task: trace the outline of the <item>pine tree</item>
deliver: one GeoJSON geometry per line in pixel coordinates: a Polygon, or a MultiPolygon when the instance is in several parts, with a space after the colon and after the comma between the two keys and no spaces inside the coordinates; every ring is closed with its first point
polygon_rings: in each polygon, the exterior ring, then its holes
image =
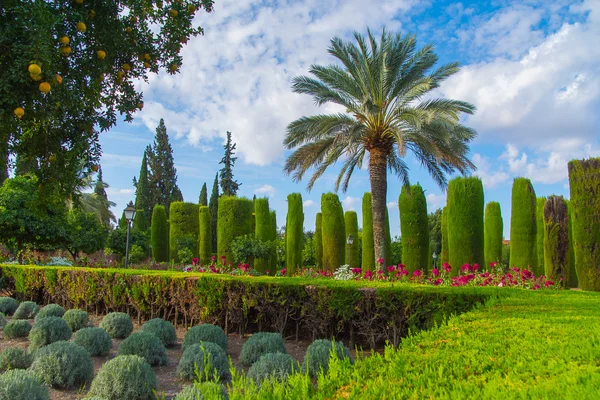
{"type": "Polygon", "coordinates": [[[115,215],[110,211],[110,207],[114,207],[116,204],[108,200],[106,189],[109,186],[103,180],[103,174],[102,169],[100,166],[99,169],[96,181],[94,185],[94,195],[98,200],[102,207],[100,214],[100,218],[103,225],[108,229],[111,227],[111,222],[117,222],[115,215]]]}
{"type": "Polygon", "coordinates": [[[150,189],[150,184],[148,178],[147,153],[145,152],[143,157],[138,182],[137,180],[136,190],[135,207],[138,211],[142,211],[142,215],[145,221],[138,221],[137,217],[135,225],[142,230],[146,230],[150,226],[152,213],[153,213],[153,204],[151,204],[150,189]]]}
{"type": "Polygon", "coordinates": [[[235,153],[236,145],[234,142],[232,145],[231,132],[227,131],[227,141],[224,147],[225,153],[220,163],[224,165],[219,174],[221,187],[223,195],[230,196],[236,196],[238,190],[240,185],[238,182],[233,179],[233,168],[238,157],[232,157],[235,153]]]}
{"type": "Polygon", "coordinates": [[[172,147],[170,145],[166,127],[163,119],[161,119],[157,128],[154,143],[148,152],[148,161],[151,172],[149,179],[151,190],[151,196],[153,203],[163,205],[168,213],[170,209],[170,203],[174,201],[182,201],[183,198],[177,184],[177,172],[174,163],[172,147]]]}
{"type": "Polygon", "coordinates": [[[211,218],[211,227],[212,249],[213,253],[217,253],[217,230],[218,208],[219,189],[218,186],[218,172],[215,176],[215,178],[211,195],[209,205],[210,214],[211,218]]]}
{"type": "Polygon", "coordinates": [[[201,189],[201,191],[199,197],[199,205],[202,206],[208,206],[207,188],[206,183],[204,183],[201,189]]]}

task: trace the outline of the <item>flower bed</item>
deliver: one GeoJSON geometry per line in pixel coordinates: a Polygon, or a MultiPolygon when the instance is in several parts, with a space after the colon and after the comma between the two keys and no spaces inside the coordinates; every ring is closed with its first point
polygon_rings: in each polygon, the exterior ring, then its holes
{"type": "Polygon", "coordinates": [[[404,283],[361,280],[342,281],[324,279],[235,276],[221,274],[134,270],[0,265],[4,287],[14,292],[17,297],[44,303],[56,303],[68,308],[77,308],[98,313],[125,311],[139,320],[159,317],[187,326],[203,322],[218,324],[228,332],[276,331],[286,336],[312,339],[323,337],[348,338],[350,343],[364,343],[373,346],[386,340],[397,345],[410,329],[415,330],[427,329],[443,321],[452,314],[460,314],[501,293],[499,288],[465,288],[437,287],[404,283]]]}

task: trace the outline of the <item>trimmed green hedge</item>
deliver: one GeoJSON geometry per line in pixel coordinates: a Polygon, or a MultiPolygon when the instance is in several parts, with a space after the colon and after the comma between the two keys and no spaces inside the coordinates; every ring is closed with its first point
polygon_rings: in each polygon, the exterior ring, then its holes
{"type": "Polygon", "coordinates": [[[448,238],[447,217],[447,210],[444,206],[442,210],[441,225],[442,236],[441,259],[441,263],[449,263],[448,238]]]}
{"type": "Polygon", "coordinates": [[[170,254],[170,258],[178,262],[179,261],[179,251],[182,247],[184,242],[189,242],[193,257],[198,257],[198,247],[197,247],[199,231],[199,205],[194,203],[178,202],[172,202],[170,206],[169,218],[170,226],[170,238],[169,242],[170,254]]]}
{"type": "Polygon", "coordinates": [[[316,257],[316,267],[322,267],[323,263],[323,255],[322,232],[322,213],[318,212],[316,215],[315,228],[314,241],[316,257]]]}
{"type": "Polygon", "coordinates": [[[240,236],[253,234],[252,227],[252,208],[253,204],[252,200],[245,198],[240,198],[232,196],[223,196],[218,199],[218,210],[217,233],[218,237],[217,241],[219,257],[225,256],[227,261],[231,262],[233,258],[230,249],[230,245],[233,240],[240,236]]]}
{"type": "Polygon", "coordinates": [[[403,186],[398,200],[398,204],[400,216],[400,227],[402,238],[402,262],[411,273],[417,269],[426,270],[428,265],[429,257],[429,231],[427,211],[427,204],[424,192],[421,185],[417,184],[409,187],[403,186]]]}
{"type": "Polygon", "coordinates": [[[500,204],[497,202],[489,202],[486,206],[485,210],[484,221],[485,232],[484,235],[484,249],[486,268],[493,262],[500,262],[502,259],[503,233],[503,223],[500,204]]]}
{"type": "Polygon", "coordinates": [[[477,177],[456,177],[449,182],[446,208],[448,212],[447,220],[448,238],[449,262],[452,267],[452,275],[457,275],[460,268],[466,263],[484,265],[484,254],[484,195],[482,181],[477,177]]]}
{"type": "Polygon", "coordinates": [[[570,272],[569,274],[570,278],[569,287],[574,288],[579,288],[577,274],[574,248],[573,235],[573,215],[571,203],[567,199],[567,204],[569,211],[569,264],[570,262],[569,268],[570,272]]]}
{"type": "Polygon", "coordinates": [[[362,261],[361,266],[364,271],[373,271],[375,268],[375,259],[374,242],[373,229],[372,206],[372,200],[370,191],[363,194],[362,205],[362,261]]]}
{"type": "Polygon", "coordinates": [[[536,195],[530,180],[526,178],[515,178],[512,189],[510,239],[510,267],[526,268],[533,272],[537,265],[537,238],[536,215],[536,195]]]}
{"type": "MultiPolygon", "coordinates": [[[[264,242],[274,240],[271,238],[272,234],[272,223],[268,198],[257,198],[254,203],[255,215],[255,238],[264,242]]],[[[254,268],[258,271],[262,273],[272,269],[272,257],[265,259],[254,259],[254,268]]]]}
{"type": "Polygon", "coordinates": [[[544,243],[545,232],[544,213],[544,209],[546,202],[546,197],[537,197],[536,200],[536,233],[537,255],[537,264],[533,271],[536,276],[540,276],[545,274],[545,270],[544,243]]]}
{"type": "Polygon", "coordinates": [[[199,260],[201,265],[207,265],[211,263],[212,251],[212,234],[211,221],[210,210],[208,206],[199,206],[199,245],[198,254],[199,260]]]}
{"type": "Polygon", "coordinates": [[[359,252],[358,222],[357,215],[356,211],[346,211],[344,216],[345,222],[345,237],[347,241],[348,235],[352,235],[353,241],[352,245],[348,245],[346,242],[345,261],[346,265],[347,263],[352,268],[356,268],[360,267],[359,252]]]}
{"type": "Polygon", "coordinates": [[[331,271],[335,270],[344,264],[346,240],[344,236],[345,232],[344,212],[338,196],[333,193],[326,193],[321,196],[322,222],[323,265],[323,269],[331,271]]]}
{"type": "Polygon", "coordinates": [[[545,274],[549,279],[556,280],[562,279],[562,287],[569,287],[570,281],[569,238],[569,214],[567,204],[562,196],[550,196],[545,203],[544,210],[544,238],[545,274]]]}
{"type": "Polygon", "coordinates": [[[286,221],[286,233],[285,237],[286,243],[286,250],[285,254],[286,258],[286,263],[287,275],[292,275],[297,270],[302,269],[302,253],[304,237],[303,232],[304,216],[302,198],[299,193],[293,193],[287,196],[288,210],[286,221]]]}
{"type": "Polygon", "coordinates": [[[573,160],[568,163],[570,190],[570,198],[573,216],[573,234],[576,268],[580,289],[600,291],[600,168],[600,158],[592,158],[587,160],[573,160]]]}
{"type": "MultiPolygon", "coordinates": [[[[386,206],[385,213],[385,229],[386,239],[384,247],[384,258],[386,262],[387,265],[390,265],[391,257],[391,247],[392,241],[390,227],[390,223],[389,212],[386,206]]],[[[425,266],[424,269],[428,269],[425,266]]]]}
{"type": "Polygon", "coordinates": [[[269,385],[259,388],[250,388],[241,380],[234,382],[228,391],[230,400],[251,400],[280,398],[299,399],[569,399],[597,399],[600,385],[598,370],[600,351],[597,340],[600,327],[600,294],[571,291],[526,291],[511,288],[507,297],[489,303],[466,314],[454,317],[446,324],[427,331],[423,331],[403,340],[399,349],[386,348],[384,352],[358,358],[353,366],[349,361],[330,359],[329,374],[319,378],[316,386],[310,377],[303,373],[290,376],[286,383],[269,385]]]}
{"type": "MultiPolygon", "coordinates": [[[[270,211],[271,221],[271,233],[270,240],[275,241],[277,238],[278,233],[277,232],[278,228],[277,226],[277,222],[276,211],[270,211]]],[[[274,247],[271,263],[270,275],[274,275],[276,273],[277,267],[277,255],[276,250],[274,247]]]]}
{"type": "Polygon", "coordinates": [[[292,277],[237,277],[226,275],[143,270],[4,265],[0,265],[0,270],[7,289],[13,291],[16,297],[51,301],[69,308],[110,312],[127,311],[143,320],[162,315],[176,324],[194,325],[200,323],[214,323],[229,331],[274,331],[303,338],[324,337],[353,338],[358,342],[373,345],[386,340],[397,345],[409,329],[426,329],[440,323],[449,315],[464,312],[488,298],[501,293],[499,288],[475,288],[433,287],[396,283],[360,281],[338,281],[330,279],[308,279],[292,277]]]}

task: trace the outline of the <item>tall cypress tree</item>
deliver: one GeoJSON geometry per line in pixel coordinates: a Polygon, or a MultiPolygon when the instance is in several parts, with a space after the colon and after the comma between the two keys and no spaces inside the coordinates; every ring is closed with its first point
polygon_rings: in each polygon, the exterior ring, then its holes
{"type": "Polygon", "coordinates": [[[208,199],[206,182],[205,182],[202,187],[201,190],[199,197],[199,205],[202,206],[208,206],[208,199]]]}
{"type": "Polygon", "coordinates": [[[142,212],[140,219],[136,218],[134,225],[141,230],[145,230],[150,226],[151,218],[153,211],[153,205],[151,204],[150,185],[148,178],[147,153],[145,151],[144,153],[138,181],[137,180],[136,190],[135,209],[142,212]]]}
{"type": "Polygon", "coordinates": [[[108,186],[103,180],[103,174],[102,169],[100,166],[97,177],[94,187],[94,194],[99,200],[102,203],[103,207],[101,215],[101,222],[108,230],[111,226],[111,222],[115,222],[117,221],[114,214],[110,211],[110,207],[117,205],[113,202],[109,201],[107,196],[106,189],[108,186]]]}
{"type": "Polygon", "coordinates": [[[233,168],[238,157],[232,157],[235,154],[236,144],[231,141],[231,132],[228,131],[226,144],[224,146],[225,153],[220,163],[224,165],[219,174],[221,187],[223,195],[230,196],[236,196],[238,190],[240,185],[238,182],[233,179],[233,168]]]}
{"type": "Polygon", "coordinates": [[[177,172],[174,163],[172,147],[170,145],[166,127],[163,118],[156,129],[155,141],[148,153],[148,161],[151,171],[149,179],[152,194],[151,196],[155,204],[163,205],[168,213],[170,209],[170,203],[174,201],[182,201],[183,198],[177,184],[177,172]]]}
{"type": "Polygon", "coordinates": [[[215,176],[215,178],[211,195],[209,204],[209,208],[211,217],[211,225],[212,249],[213,253],[217,253],[217,230],[218,208],[219,189],[218,186],[218,172],[215,176]]]}

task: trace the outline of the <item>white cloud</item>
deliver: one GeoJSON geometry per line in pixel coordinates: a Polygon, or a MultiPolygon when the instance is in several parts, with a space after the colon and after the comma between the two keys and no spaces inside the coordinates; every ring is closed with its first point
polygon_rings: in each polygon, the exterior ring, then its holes
{"type": "Polygon", "coordinates": [[[312,200],[307,200],[303,202],[303,207],[313,207],[316,203],[312,200]]]}
{"type": "Polygon", "coordinates": [[[122,196],[129,196],[133,194],[135,194],[135,190],[132,188],[112,188],[110,187],[106,189],[106,192],[108,196],[117,196],[115,197],[122,196]]]}
{"type": "Polygon", "coordinates": [[[356,206],[361,202],[361,198],[356,197],[347,196],[341,201],[344,209],[344,211],[354,211],[356,210],[356,206]]]}
{"type": "Polygon", "coordinates": [[[332,61],[325,50],[334,35],[344,35],[355,29],[361,30],[368,26],[375,30],[384,24],[391,30],[397,30],[400,24],[389,17],[412,6],[415,0],[381,0],[376,7],[366,7],[361,0],[316,0],[272,2],[260,2],[245,0],[226,0],[215,3],[213,14],[199,15],[194,22],[205,29],[205,35],[190,40],[182,53],[184,62],[180,75],[163,74],[150,76],[149,83],[140,82],[137,86],[145,92],[145,107],[140,113],[141,120],[149,129],[154,130],[160,118],[164,118],[168,129],[178,137],[185,137],[192,145],[201,146],[208,140],[225,136],[225,131],[231,131],[240,157],[250,164],[267,165],[281,157],[283,150],[282,142],[288,123],[303,115],[327,111],[315,107],[310,97],[291,93],[290,82],[292,77],[306,73],[311,63],[328,63],[332,61]]]}
{"type": "Polygon", "coordinates": [[[276,193],[276,189],[272,186],[268,184],[262,185],[264,186],[259,187],[254,190],[254,193],[258,195],[263,195],[272,196],[276,193]]]}
{"type": "Polygon", "coordinates": [[[439,208],[445,206],[446,202],[446,196],[444,193],[440,194],[435,194],[431,193],[426,196],[428,212],[430,212],[434,211],[439,208]]]}
{"type": "Polygon", "coordinates": [[[498,163],[494,164],[490,163],[488,158],[476,153],[472,159],[473,163],[477,166],[477,170],[474,174],[482,179],[483,186],[488,189],[493,187],[508,180],[510,176],[502,170],[493,171],[494,167],[498,167],[498,163]]]}
{"type": "Polygon", "coordinates": [[[390,201],[392,202],[388,202],[387,205],[388,209],[396,209],[394,208],[398,207],[398,203],[394,201],[390,201]]]}
{"type": "Polygon", "coordinates": [[[105,167],[135,167],[139,169],[141,166],[142,156],[131,156],[123,155],[108,153],[104,153],[101,158],[101,164],[105,167]]]}

